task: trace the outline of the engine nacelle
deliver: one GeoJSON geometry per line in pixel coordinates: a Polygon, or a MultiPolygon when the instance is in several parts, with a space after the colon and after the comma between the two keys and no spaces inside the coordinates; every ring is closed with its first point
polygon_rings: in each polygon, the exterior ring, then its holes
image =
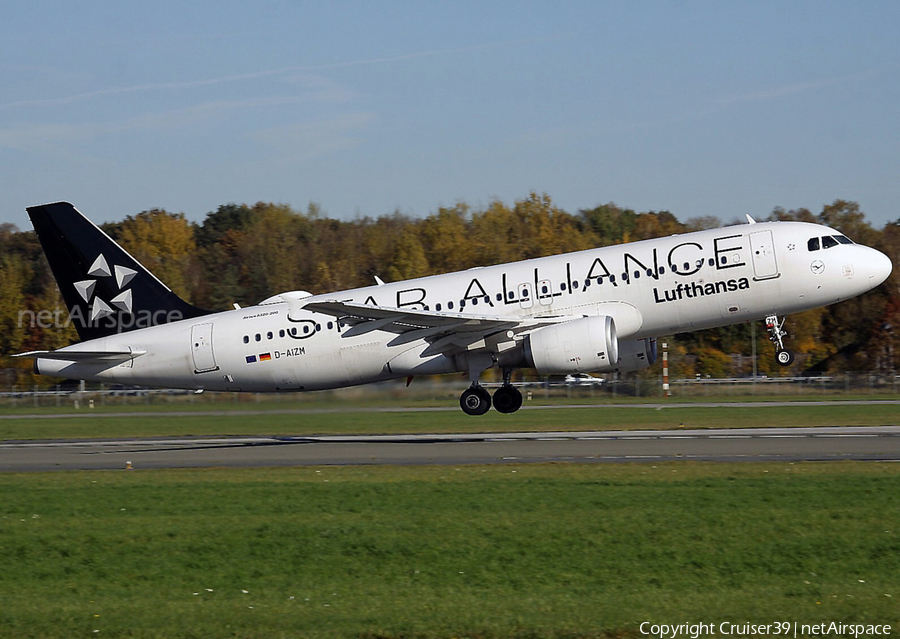
{"type": "Polygon", "coordinates": [[[524,343],[525,358],[528,365],[536,369],[540,375],[598,371],[614,371],[619,357],[617,335],[613,317],[602,315],[583,318],[542,328],[528,335],[524,343]]]}
{"type": "Polygon", "coordinates": [[[657,338],[645,338],[642,339],[619,343],[619,360],[615,370],[622,372],[627,372],[639,370],[646,368],[654,363],[657,358],[657,338]]]}

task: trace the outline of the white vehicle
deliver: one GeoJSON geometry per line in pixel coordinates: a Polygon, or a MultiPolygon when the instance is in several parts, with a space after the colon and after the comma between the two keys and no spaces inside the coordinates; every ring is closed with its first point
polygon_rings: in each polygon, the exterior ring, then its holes
{"type": "Polygon", "coordinates": [[[889,258],[875,249],[855,244],[832,228],[800,222],[757,223],[691,233],[458,272],[317,295],[301,291],[284,292],[250,307],[212,313],[192,306],[181,299],[69,203],[55,203],[27,209],[82,342],[57,350],[21,354],[35,359],[36,373],[111,383],[221,391],[283,392],[330,389],[411,376],[463,372],[472,384],[460,397],[461,408],[469,415],[482,415],[492,407],[509,414],[521,408],[522,394],[509,382],[514,368],[529,367],[544,375],[639,370],[656,360],[656,336],[763,319],[783,365],[794,358],[784,347],[783,315],[832,304],[863,293],[881,284],[893,270],[889,258]],[[481,372],[493,366],[503,371],[503,384],[492,395],[478,383],[481,372]]]}
{"type": "Polygon", "coordinates": [[[564,380],[565,384],[571,386],[590,386],[603,384],[605,380],[593,376],[587,373],[575,373],[566,376],[564,380]]]}

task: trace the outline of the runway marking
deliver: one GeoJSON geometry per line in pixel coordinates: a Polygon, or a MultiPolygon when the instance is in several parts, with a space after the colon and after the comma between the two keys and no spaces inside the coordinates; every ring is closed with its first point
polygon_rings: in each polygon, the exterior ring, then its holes
{"type": "Polygon", "coordinates": [[[880,435],[878,434],[822,434],[810,435],[814,437],[827,438],[851,438],[874,437],[878,437],[882,436],[889,437],[895,437],[899,435],[891,433],[889,434],[880,435]]]}

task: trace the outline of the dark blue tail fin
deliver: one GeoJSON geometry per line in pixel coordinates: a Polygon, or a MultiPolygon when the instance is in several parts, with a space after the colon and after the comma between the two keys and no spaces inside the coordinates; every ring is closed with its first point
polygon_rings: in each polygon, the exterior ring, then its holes
{"type": "Polygon", "coordinates": [[[194,307],[180,298],[71,204],[59,202],[27,208],[28,213],[80,338],[86,340],[204,315],[211,312],[194,307]]]}

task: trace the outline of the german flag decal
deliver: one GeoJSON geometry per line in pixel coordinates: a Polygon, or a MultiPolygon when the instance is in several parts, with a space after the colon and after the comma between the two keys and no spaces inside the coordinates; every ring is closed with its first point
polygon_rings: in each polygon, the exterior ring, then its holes
{"type": "Polygon", "coordinates": [[[268,361],[272,359],[271,353],[264,353],[259,355],[259,361],[268,361]]]}

